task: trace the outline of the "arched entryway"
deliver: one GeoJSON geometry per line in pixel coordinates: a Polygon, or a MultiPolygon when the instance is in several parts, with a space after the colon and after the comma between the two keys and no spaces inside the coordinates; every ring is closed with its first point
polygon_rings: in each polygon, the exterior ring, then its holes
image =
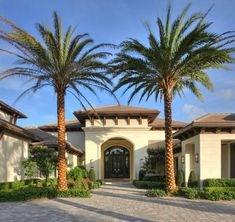
{"type": "Polygon", "coordinates": [[[119,179],[127,179],[132,180],[133,178],[133,144],[129,141],[125,139],[121,138],[111,138],[102,144],[101,149],[101,163],[102,179],[106,180],[119,179]]]}
{"type": "Polygon", "coordinates": [[[124,147],[120,146],[113,146],[105,150],[104,155],[104,177],[105,179],[118,178],[130,178],[130,153],[128,149],[124,147]]]}

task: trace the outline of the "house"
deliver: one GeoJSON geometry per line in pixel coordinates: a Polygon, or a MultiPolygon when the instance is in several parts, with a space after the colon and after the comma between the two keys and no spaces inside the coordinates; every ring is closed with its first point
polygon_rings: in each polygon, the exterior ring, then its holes
{"type": "MultiPolygon", "coordinates": [[[[137,179],[140,168],[144,160],[146,153],[148,147],[156,147],[160,141],[164,141],[165,136],[164,127],[164,120],[158,117],[160,112],[157,110],[130,106],[118,105],[113,106],[99,107],[85,111],[83,110],[75,111],[74,114],[77,119],[66,122],[66,137],[67,141],[83,150],[85,154],[83,160],[87,169],[94,168],[97,178],[104,180],[123,179],[130,180],[137,179]]],[[[50,125],[39,126],[38,128],[54,135],[57,135],[57,124],[48,124],[50,125]]],[[[186,123],[175,121],[173,121],[173,127],[174,133],[186,125],[186,123]]]]}
{"type": "MultiPolygon", "coordinates": [[[[16,125],[19,118],[27,118],[26,115],[17,110],[0,100],[0,182],[7,182],[24,179],[24,172],[20,162],[28,158],[30,146],[45,145],[49,147],[57,148],[57,137],[50,134],[37,128],[23,128],[16,125]]],[[[79,165],[79,158],[83,155],[83,151],[78,148],[67,142],[66,145],[66,154],[68,161],[68,165],[72,167],[79,165]]]]}
{"type": "MultiPolygon", "coordinates": [[[[146,152],[148,148],[156,148],[164,146],[165,132],[164,120],[158,117],[160,112],[155,109],[148,109],[139,107],[119,105],[115,105],[86,110],[79,110],[74,112],[76,119],[68,121],[66,121],[66,155],[68,166],[73,167],[79,165],[85,165],[87,169],[93,168],[98,179],[107,180],[125,180],[130,181],[138,178],[139,171],[147,154],[146,152]]],[[[177,121],[173,121],[172,125],[174,140],[174,153],[175,171],[182,169],[185,173],[186,184],[191,171],[195,171],[201,182],[207,178],[228,178],[235,177],[235,114],[209,114],[195,120],[189,124],[177,121]]],[[[26,118],[26,116],[13,108],[1,102],[1,112],[0,128],[1,132],[0,149],[0,181],[12,181],[23,177],[20,167],[20,162],[28,156],[28,147],[40,145],[57,148],[57,133],[58,129],[56,123],[35,127],[30,127],[22,128],[16,125],[17,118],[26,118]]]]}
{"type": "Polygon", "coordinates": [[[28,150],[29,144],[33,141],[38,141],[34,136],[27,132],[27,130],[16,125],[18,118],[27,118],[25,115],[7,104],[0,100],[0,182],[12,181],[17,180],[24,178],[24,174],[21,165],[21,161],[28,157],[28,150]]]}
{"type": "Polygon", "coordinates": [[[223,114],[208,114],[201,117],[193,121],[193,122],[174,133],[174,138],[182,141],[181,144],[182,149],[180,154],[181,158],[182,168],[185,172],[186,183],[191,171],[194,171],[198,175],[202,186],[202,181],[207,178],[235,178],[235,114],[227,113],[223,114]]]}

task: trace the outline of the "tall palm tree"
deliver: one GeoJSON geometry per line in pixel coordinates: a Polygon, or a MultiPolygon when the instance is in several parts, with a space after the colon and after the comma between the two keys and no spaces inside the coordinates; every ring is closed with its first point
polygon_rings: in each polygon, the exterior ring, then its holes
{"type": "Polygon", "coordinates": [[[111,54],[99,48],[111,45],[105,44],[100,44],[87,48],[94,41],[85,34],[74,34],[74,28],[70,26],[63,35],[62,23],[56,12],[53,13],[54,25],[53,30],[39,23],[36,26],[41,39],[37,39],[32,35],[5,18],[1,17],[1,21],[10,28],[10,31],[0,30],[0,38],[5,41],[11,44],[18,52],[15,52],[4,49],[0,49],[14,56],[18,59],[18,66],[6,70],[0,74],[0,80],[16,76],[21,77],[27,77],[29,82],[33,82],[33,85],[21,94],[19,98],[30,92],[34,93],[44,87],[49,86],[53,88],[57,96],[58,139],[58,190],[67,190],[65,148],[66,144],[65,139],[65,98],[66,92],[71,92],[85,109],[85,104],[91,105],[82,90],[85,89],[96,95],[95,88],[112,93],[110,89],[111,82],[107,75],[107,65],[103,60],[111,54]]]}
{"type": "Polygon", "coordinates": [[[114,90],[115,91],[125,86],[124,94],[129,90],[133,91],[131,92],[128,103],[140,92],[140,101],[145,97],[147,101],[150,96],[154,96],[156,100],[164,98],[165,130],[166,164],[166,185],[168,193],[174,191],[176,187],[174,170],[173,147],[172,124],[172,100],[175,95],[183,93],[184,88],[188,89],[200,99],[203,98],[197,83],[201,84],[208,89],[212,90],[213,86],[207,73],[208,69],[214,68],[216,69],[224,67],[224,65],[233,62],[232,53],[235,49],[228,45],[234,41],[234,36],[233,32],[227,32],[220,34],[213,33],[208,30],[212,23],[205,22],[205,18],[208,12],[204,14],[200,13],[195,13],[187,18],[185,17],[191,4],[188,4],[177,18],[171,23],[171,6],[168,7],[165,24],[158,16],[156,24],[159,32],[157,38],[148,26],[148,45],[146,46],[137,40],[132,38],[121,43],[121,52],[118,53],[111,63],[113,69],[114,75],[119,77],[119,81],[114,90]]]}

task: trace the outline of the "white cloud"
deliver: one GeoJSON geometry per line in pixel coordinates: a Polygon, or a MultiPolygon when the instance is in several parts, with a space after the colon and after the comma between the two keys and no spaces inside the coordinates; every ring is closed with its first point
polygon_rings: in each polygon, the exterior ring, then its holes
{"type": "Polygon", "coordinates": [[[205,114],[206,113],[205,110],[192,104],[185,104],[182,109],[183,112],[185,113],[188,120],[193,120],[205,114]]]}
{"type": "Polygon", "coordinates": [[[227,100],[234,99],[235,95],[235,90],[231,88],[229,88],[221,90],[219,95],[220,95],[221,98],[227,100]]]}

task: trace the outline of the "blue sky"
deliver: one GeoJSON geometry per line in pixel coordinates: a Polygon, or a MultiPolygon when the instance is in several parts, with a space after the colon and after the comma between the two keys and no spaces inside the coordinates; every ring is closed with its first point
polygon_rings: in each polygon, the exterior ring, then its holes
{"type": "MultiPolygon", "coordinates": [[[[169,1],[159,0],[71,0],[33,0],[8,0],[10,1],[0,0],[0,15],[8,18],[23,28],[37,36],[35,25],[38,22],[46,24],[51,24],[52,18],[52,13],[55,9],[62,18],[64,26],[73,25],[78,25],[77,32],[82,33],[88,32],[95,41],[95,43],[111,43],[118,44],[129,37],[133,37],[144,43],[147,43],[147,33],[144,23],[148,22],[154,31],[157,16],[164,18],[166,13],[166,7],[169,1]]],[[[210,92],[204,89],[202,91],[205,97],[204,102],[201,102],[186,90],[183,98],[176,98],[173,103],[173,115],[174,119],[188,122],[206,113],[211,113],[234,112],[235,102],[235,77],[234,66],[231,66],[229,71],[222,70],[209,72],[215,87],[214,92],[210,92]]],[[[52,88],[46,88],[38,93],[24,97],[18,103],[14,104],[15,98],[27,87],[22,80],[16,78],[0,82],[0,99],[22,111],[28,116],[28,119],[19,120],[19,124],[23,126],[30,125],[40,125],[56,121],[56,98],[52,88]]],[[[214,7],[206,19],[215,23],[211,26],[211,31],[220,33],[226,31],[235,29],[235,15],[234,11],[235,5],[235,1],[231,0],[193,0],[190,12],[201,11],[205,11],[214,3],[214,7]]],[[[76,99],[68,95],[66,97],[66,120],[73,119],[73,111],[77,110],[81,108],[76,99]]],[[[95,106],[99,106],[115,104],[115,100],[108,95],[102,93],[99,100],[93,96],[88,94],[89,101],[95,106]]],[[[159,116],[163,117],[163,103],[155,102],[153,98],[146,102],[138,103],[138,97],[130,104],[133,105],[158,109],[162,112],[159,116]]],[[[10,56],[0,52],[0,71],[1,71],[14,65],[14,59],[10,56]]],[[[173,16],[177,15],[182,9],[188,1],[182,0],[172,0],[173,12],[173,16]]],[[[120,97],[121,91],[117,93],[121,103],[126,105],[128,96],[120,97]]],[[[9,47],[0,41],[1,47],[9,47]]]]}

